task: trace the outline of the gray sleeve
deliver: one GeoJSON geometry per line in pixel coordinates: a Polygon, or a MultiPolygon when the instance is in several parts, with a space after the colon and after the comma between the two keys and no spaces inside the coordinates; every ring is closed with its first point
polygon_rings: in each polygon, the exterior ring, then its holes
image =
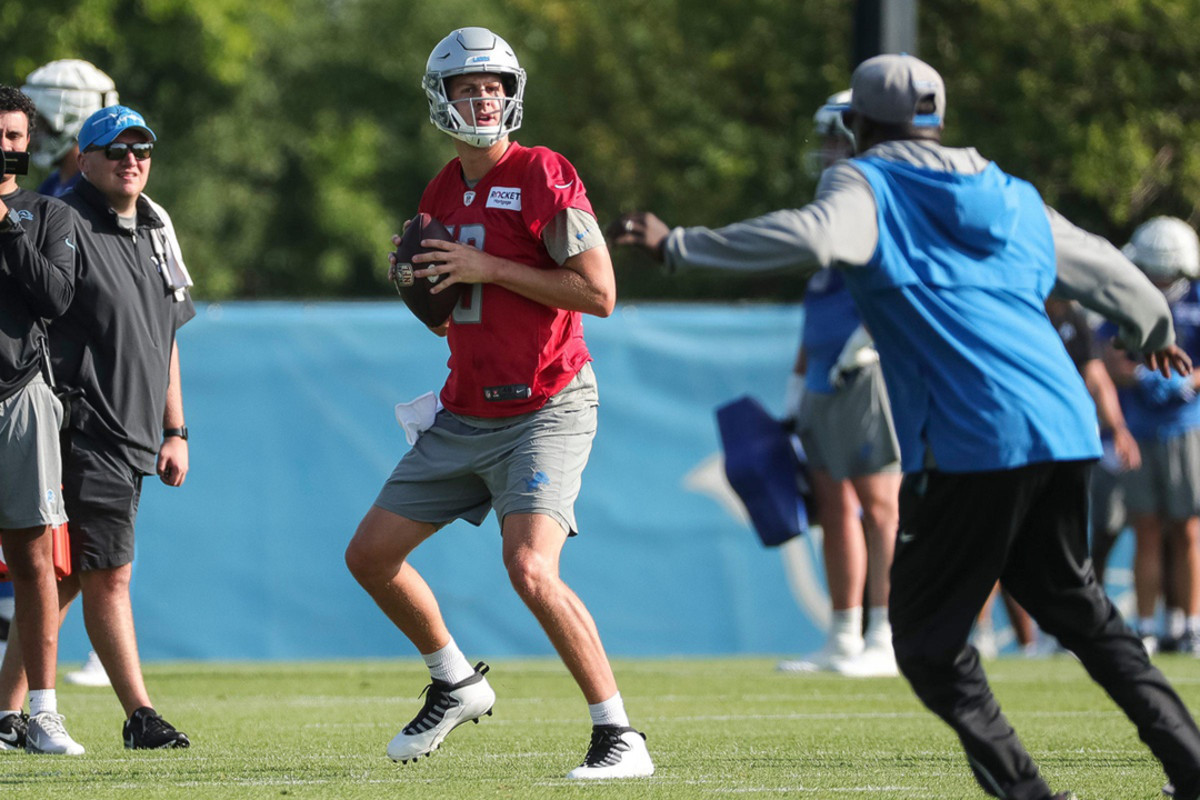
{"type": "Polygon", "coordinates": [[[1157,351],[1174,343],[1175,338],[1171,314],[1164,296],[1135,265],[1110,243],[1077,227],[1047,205],[1046,209],[1050,224],[1057,258],[1057,282],[1053,292],[1056,297],[1076,300],[1119,326],[1118,340],[1130,352],[1144,353],[1157,351]]]}
{"type": "Polygon", "coordinates": [[[799,209],[785,209],[714,230],[702,227],[673,229],[666,240],[664,255],[668,268],[674,270],[683,266],[752,271],[797,268],[809,273],[835,264],[862,265],[871,259],[878,242],[877,213],[873,194],[863,174],[843,160],[823,173],[815,201],[799,209]]]}
{"type": "Polygon", "coordinates": [[[597,220],[593,215],[580,209],[568,207],[559,212],[543,230],[542,239],[550,255],[558,265],[562,265],[568,258],[596,247],[607,245],[597,220]]]}

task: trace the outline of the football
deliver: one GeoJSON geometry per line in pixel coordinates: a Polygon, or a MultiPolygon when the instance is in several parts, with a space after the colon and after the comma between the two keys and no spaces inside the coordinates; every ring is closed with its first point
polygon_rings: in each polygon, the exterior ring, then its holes
{"type": "Polygon", "coordinates": [[[400,296],[412,313],[427,326],[434,328],[439,327],[448,319],[466,284],[457,284],[442,292],[434,294],[429,291],[446,276],[439,275],[415,279],[414,269],[428,268],[429,263],[413,265],[411,260],[415,255],[430,252],[430,248],[421,247],[422,240],[435,239],[454,242],[454,237],[438,220],[426,213],[419,213],[405,231],[395,252],[396,266],[391,272],[391,276],[400,296]]]}

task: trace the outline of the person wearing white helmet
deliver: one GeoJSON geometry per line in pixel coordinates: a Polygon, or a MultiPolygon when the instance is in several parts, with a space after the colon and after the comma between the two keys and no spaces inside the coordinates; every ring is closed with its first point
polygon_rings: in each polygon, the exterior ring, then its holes
{"type": "Polygon", "coordinates": [[[432,330],[448,337],[450,375],[440,394],[441,410],[421,421],[419,437],[389,477],[346,548],[345,560],[353,576],[422,655],[432,675],[423,708],[387,745],[390,758],[404,763],[432,753],[453,728],[491,713],[496,696],[485,676],[486,664],[470,665],[450,633],[431,590],[407,559],[417,546],[455,518],[479,525],[494,508],[502,532],[502,557],[514,589],[539,622],[587,699],[593,729],[584,762],[567,775],[578,779],[643,777],[655,771],[642,734],[631,726],[596,626],[584,603],[561,579],[558,568],[561,548],[578,529],[573,507],[596,428],[597,387],[582,329],[582,315],[609,316],[615,304],[615,280],[607,247],[579,175],[566,158],[544,147],[526,147],[508,138],[521,125],[526,76],[509,44],[487,28],[470,27],[453,31],[433,48],[423,79],[432,124],[453,138],[457,154],[426,188],[417,207],[448,227],[457,241],[424,240],[434,251],[412,257],[415,279],[443,276],[433,293],[454,285],[464,292],[447,321],[432,330]]]}
{"type": "MultiPolygon", "coordinates": [[[[857,677],[897,676],[887,609],[890,568],[899,518],[898,501],[900,478],[899,449],[878,356],[839,271],[825,268],[810,277],[805,291],[802,342],[787,389],[786,414],[793,421],[808,459],[822,541],[826,580],[832,607],[832,620],[826,643],[820,651],[803,659],[781,661],[777,669],[787,672],[831,671],[857,677]],[[868,606],[864,636],[864,588],[868,606]]],[[[854,153],[854,138],[841,121],[841,112],[851,102],[851,91],[832,94],[814,115],[819,149],[811,152],[823,170],[854,153]]]]}
{"type": "Polygon", "coordinates": [[[38,134],[35,138],[32,159],[39,168],[54,170],[38,188],[40,194],[59,197],[75,185],[81,177],[77,161],[78,148],[76,138],[83,123],[91,114],[104,107],[117,104],[119,97],[114,82],[108,75],[91,63],[80,59],[62,59],[47,63],[30,73],[22,89],[33,101],[38,110],[39,122],[38,134]]]}
{"type": "MultiPolygon", "coordinates": [[[[1142,466],[1120,474],[1124,502],[1136,539],[1134,572],[1138,619],[1136,626],[1148,650],[1179,651],[1200,656],[1200,404],[1197,400],[1200,376],[1166,378],[1140,367],[1122,352],[1110,347],[1105,357],[1118,388],[1122,409],[1142,455],[1142,466]],[[1164,596],[1166,609],[1161,626],[1157,618],[1159,598],[1164,596]]],[[[1196,279],[1200,274],[1200,242],[1194,229],[1180,218],[1160,216],[1139,225],[1123,252],[1161,289],[1171,309],[1179,344],[1195,359],[1200,358],[1200,293],[1196,279]]]]}

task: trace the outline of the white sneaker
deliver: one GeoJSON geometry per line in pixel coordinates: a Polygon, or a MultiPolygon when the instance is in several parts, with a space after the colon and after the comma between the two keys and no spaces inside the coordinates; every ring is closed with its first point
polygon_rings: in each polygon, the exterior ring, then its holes
{"type": "Polygon", "coordinates": [[[798,660],[785,660],[777,663],[777,671],[792,673],[808,673],[824,671],[840,671],[840,666],[857,657],[863,652],[864,644],[862,637],[831,637],[820,651],[798,660]]]}
{"type": "Polygon", "coordinates": [[[990,628],[977,627],[971,639],[971,642],[978,652],[980,658],[984,660],[993,660],[998,658],[1000,648],[994,630],[990,628]]]}
{"type": "Polygon", "coordinates": [[[622,727],[613,725],[593,726],[591,742],[583,763],[568,773],[567,779],[609,779],[647,777],[654,774],[654,766],[645,743],[645,735],[631,727],[622,727]]]}
{"type": "Polygon", "coordinates": [[[90,687],[108,687],[112,685],[107,674],[95,651],[89,651],[88,657],[80,669],[64,675],[63,680],[68,684],[90,687]]]}
{"type": "Polygon", "coordinates": [[[895,677],[900,675],[893,651],[890,644],[886,646],[874,646],[868,647],[858,656],[840,663],[835,670],[839,674],[851,677],[895,677]]]}
{"type": "Polygon", "coordinates": [[[64,726],[64,717],[59,714],[44,711],[29,718],[26,734],[25,748],[27,753],[70,755],[83,755],[86,749],[71,738],[64,726]]]}
{"type": "Polygon", "coordinates": [[[431,754],[454,728],[469,721],[478,723],[480,716],[491,715],[496,695],[483,675],[490,669],[481,661],[475,667],[475,674],[453,685],[434,679],[424,690],[426,697],[424,706],[407,726],[390,741],[386,754],[394,761],[406,762],[431,754]]]}

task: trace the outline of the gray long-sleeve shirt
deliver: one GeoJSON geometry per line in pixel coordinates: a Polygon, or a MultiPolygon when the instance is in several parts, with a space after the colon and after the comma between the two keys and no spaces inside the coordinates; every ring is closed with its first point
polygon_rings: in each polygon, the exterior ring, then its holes
{"type": "MultiPolygon", "coordinates": [[[[849,161],[840,161],[822,174],[815,201],[801,208],[780,210],[714,230],[700,227],[672,229],[663,250],[668,268],[685,266],[740,270],[801,269],[805,275],[825,267],[862,268],[873,258],[879,239],[876,201],[866,177],[849,161]]],[[[1057,265],[1055,296],[1076,300],[1119,325],[1121,343],[1133,352],[1155,352],[1175,342],[1169,309],[1162,294],[1119,250],[1103,239],[1079,229],[1047,205],[1046,210],[1054,242],[1057,265]]],[[[951,148],[925,141],[892,141],[873,147],[865,154],[931,169],[970,174],[980,173],[990,163],[973,148],[951,148]]]]}

